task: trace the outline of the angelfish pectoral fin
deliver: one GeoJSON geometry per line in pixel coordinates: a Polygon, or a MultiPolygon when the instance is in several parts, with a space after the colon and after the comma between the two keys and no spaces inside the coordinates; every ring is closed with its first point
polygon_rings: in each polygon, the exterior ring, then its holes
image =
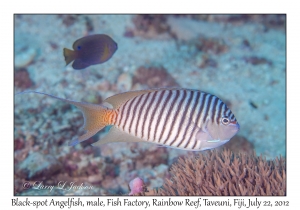
{"type": "Polygon", "coordinates": [[[200,131],[198,131],[196,135],[196,139],[199,141],[212,141],[214,140],[211,136],[208,131],[204,129],[200,129],[200,131]]]}
{"type": "Polygon", "coordinates": [[[123,131],[122,131],[114,126],[112,126],[108,134],[98,141],[95,143],[91,145],[94,146],[99,146],[103,144],[115,142],[142,142],[143,140],[127,133],[123,131]]]}

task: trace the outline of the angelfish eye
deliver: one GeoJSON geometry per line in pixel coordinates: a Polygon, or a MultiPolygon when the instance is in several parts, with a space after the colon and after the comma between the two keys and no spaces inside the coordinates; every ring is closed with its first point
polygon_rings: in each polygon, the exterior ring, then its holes
{"type": "Polygon", "coordinates": [[[77,49],[80,50],[81,48],[81,46],[77,46],[77,49]]]}
{"type": "Polygon", "coordinates": [[[227,117],[223,117],[221,120],[222,124],[227,125],[231,122],[230,121],[227,117]]]}

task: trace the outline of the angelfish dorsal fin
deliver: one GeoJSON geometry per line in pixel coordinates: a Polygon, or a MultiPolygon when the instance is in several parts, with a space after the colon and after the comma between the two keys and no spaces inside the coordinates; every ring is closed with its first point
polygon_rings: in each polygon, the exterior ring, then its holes
{"type": "Polygon", "coordinates": [[[126,92],[114,95],[104,100],[106,101],[103,102],[106,102],[112,105],[114,109],[116,109],[120,107],[123,104],[129,100],[137,96],[154,91],[156,90],[140,90],[138,91],[134,91],[126,92]]]}
{"type": "Polygon", "coordinates": [[[146,93],[163,90],[179,90],[183,88],[175,87],[167,87],[165,88],[156,88],[144,90],[131,91],[118,94],[111,96],[104,100],[104,102],[106,102],[112,105],[114,109],[116,109],[120,107],[123,104],[129,100],[135,97],[146,93]]]}
{"type": "Polygon", "coordinates": [[[143,140],[137,137],[131,135],[123,131],[122,131],[114,126],[112,126],[108,134],[98,141],[95,143],[91,145],[94,146],[99,146],[103,144],[115,142],[142,142],[143,140]]]}

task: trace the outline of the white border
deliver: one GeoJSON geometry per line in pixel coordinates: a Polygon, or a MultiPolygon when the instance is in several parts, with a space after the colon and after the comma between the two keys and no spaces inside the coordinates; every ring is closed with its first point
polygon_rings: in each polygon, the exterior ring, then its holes
{"type": "MultiPolygon", "coordinates": [[[[1,139],[2,146],[1,157],[1,194],[0,198],[3,209],[10,209],[13,197],[13,158],[12,154],[13,150],[13,14],[16,13],[287,13],[287,102],[288,100],[287,112],[287,197],[259,197],[260,200],[289,200],[291,207],[299,206],[297,200],[298,199],[299,187],[298,179],[299,175],[299,145],[300,141],[295,129],[299,129],[298,115],[300,102],[298,101],[299,91],[299,54],[299,11],[296,10],[297,6],[296,1],[261,1],[256,0],[248,1],[217,1],[213,0],[209,1],[170,1],[166,2],[154,0],[148,1],[80,1],[56,1],[58,0],[46,1],[26,0],[24,1],[11,1],[1,5],[1,16],[0,20],[1,30],[1,78],[1,94],[2,98],[1,111],[1,130],[4,135],[1,139]]],[[[30,199],[39,200],[49,199],[52,197],[30,197],[30,199]]],[[[214,200],[226,199],[226,197],[204,197],[214,200]]],[[[55,197],[56,200],[64,200],[68,197],[55,197]]],[[[184,199],[184,197],[178,198],[172,197],[172,200],[184,199]]],[[[153,197],[147,197],[142,200],[151,200],[153,197]]],[[[89,199],[89,197],[79,197],[83,200],[89,199]]],[[[122,209],[132,209],[132,207],[122,207],[122,209]]],[[[156,209],[164,209],[168,207],[156,207],[156,209]]],[[[102,199],[108,199],[108,197],[99,197],[102,199]]],[[[227,208],[221,207],[225,209],[234,209],[232,208],[227,208]]],[[[97,197],[90,197],[94,200],[97,197]]],[[[169,207],[173,209],[178,207],[169,207]]]]}

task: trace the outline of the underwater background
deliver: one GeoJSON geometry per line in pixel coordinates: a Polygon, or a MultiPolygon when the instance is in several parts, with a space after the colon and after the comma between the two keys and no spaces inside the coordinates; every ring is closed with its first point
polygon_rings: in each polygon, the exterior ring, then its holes
{"type": "MultiPolygon", "coordinates": [[[[246,153],[254,149],[257,155],[262,155],[271,160],[280,156],[286,157],[286,15],[123,15],[62,15],[14,15],[14,83],[15,93],[27,90],[36,90],[72,100],[99,104],[108,97],[124,91],[163,87],[178,87],[201,90],[216,95],[226,103],[235,115],[241,127],[237,135],[228,143],[223,146],[235,152],[241,151],[246,153]],[[71,49],[74,41],[84,36],[93,34],[108,34],[119,46],[111,59],[104,63],[90,66],[82,70],[74,70],[71,65],[66,66],[63,55],[63,48],[71,49]]],[[[129,193],[128,183],[136,177],[140,177],[149,189],[162,186],[165,178],[170,178],[169,169],[179,156],[189,156],[200,153],[162,147],[147,143],[110,143],[97,148],[89,145],[103,137],[110,128],[105,129],[92,138],[74,147],[67,146],[72,138],[82,135],[83,118],[81,112],[75,107],[48,97],[36,94],[22,94],[14,97],[14,191],[16,195],[120,195],[129,193]],[[42,186],[56,185],[60,182],[74,182],[92,186],[93,189],[64,190],[60,189],[45,190],[37,190],[24,186],[26,181],[42,186]]]]}

